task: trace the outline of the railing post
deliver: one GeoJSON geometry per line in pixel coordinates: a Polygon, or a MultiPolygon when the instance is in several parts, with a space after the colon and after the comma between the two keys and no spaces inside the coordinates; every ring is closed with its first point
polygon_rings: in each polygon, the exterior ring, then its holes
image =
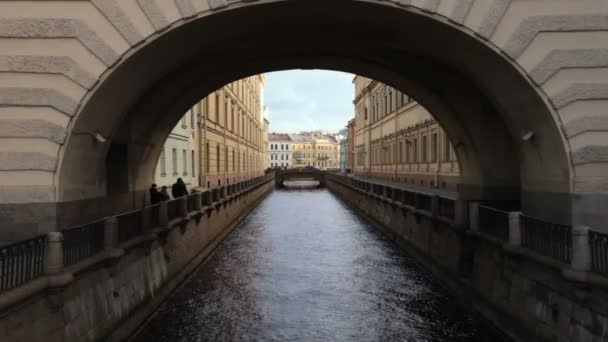
{"type": "Polygon", "coordinates": [[[63,234],[60,232],[49,232],[46,239],[45,274],[50,275],[56,274],[60,272],[64,268],[63,257],[63,234]]]}
{"type": "Polygon", "coordinates": [[[118,244],[118,219],[113,216],[111,217],[107,217],[104,221],[104,249],[109,250],[115,248],[118,244]]]}
{"type": "Polygon", "coordinates": [[[480,222],[479,221],[479,202],[471,202],[469,205],[469,209],[470,229],[473,231],[480,231],[479,226],[480,222]]]}
{"type": "Polygon", "coordinates": [[[508,216],[509,224],[509,232],[508,241],[509,245],[516,246],[521,246],[521,212],[509,212],[508,216]]]}
{"type": "Polygon", "coordinates": [[[160,227],[167,228],[168,226],[168,202],[166,201],[161,201],[159,204],[159,210],[158,215],[159,215],[158,219],[160,227]]]}
{"type": "Polygon", "coordinates": [[[457,226],[463,226],[466,224],[467,216],[467,201],[463,199],[457,199],[454,203],[454,221],[457,226]]]}
{"type": "Polygon", "coordinates": [[[586,272],[591,270],[591,252],[589,242],[589,232],[590,228],[586,226],[579,226],[581,225],[572,227],[572,253],[571,266],[573,270],[582,272],[586,272]]]}
{"type": "Polygon", "coordinates": [[[188,213],[187,202],[187,197],[185,196],[181,197],[180,196],[177,200],[177,213],[179,217],[187,217],[188,213]]]}
{"type": "Polygon", "coordinates": [[[192,195],[193,197],[194,195],[194,208],[192,208],[196,211],[200,211],[202,208],[202,193],[198,192],[197,192],[192,195]]]}
{"type": "Polygon", "coordinates": [[[437,195],[433,195],[431,198],[431,213],[433,218],[438,218],[439,216],[440,197],[437,195]]]}
{"type": "Polygon", "coordinates": [[[226,197],[227,199],[227,186],[223,186],[221,189],[221,197],[225,199],[226,197]]]}
{"type": "Polygon", "coordinates": [[[212,194],[211,190],[208,190],[203,193],[203,199],[204,203],[206,206],[210,206],[213,202],[212,194]]]}

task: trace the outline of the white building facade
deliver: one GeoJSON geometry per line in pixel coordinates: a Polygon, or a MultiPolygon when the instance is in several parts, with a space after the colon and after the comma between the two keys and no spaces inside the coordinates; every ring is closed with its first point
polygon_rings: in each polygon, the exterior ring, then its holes
{"type": "Polygon", "coordinates": [[[288,134],[276,134],[272,133],[274,134],[269,134],[269,151],[268,149],[270,167],[273,168],[279,167],[282,168],[291,168],[293,160],[293,142],[288,134]]]}
{"type": "Polygon", "coordinates": [[[163,186],[170,186],[175,183],[178,178],[182,178],[188,188],[198,187],[198,176],[199,154],[196,146],[198,130],[197,129],[197,119],[194,111],[191,108],[176,125],[167,138],[164,144],[162,153],[157,164],[155,175],[155,182],[159,188],[163,186]]]}

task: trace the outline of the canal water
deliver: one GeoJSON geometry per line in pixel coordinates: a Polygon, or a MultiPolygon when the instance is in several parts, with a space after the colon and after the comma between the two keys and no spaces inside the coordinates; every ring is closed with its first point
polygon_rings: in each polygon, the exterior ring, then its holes
{"type": "Polygon", "coordinates": [[[275,190],[259,205],[225,241],[161,307],[133,340],[137,342],[164,341],[350,341],[495,341],[478,320],[465,310],[408,256],[326,189],[309,190],[275,190]]]}

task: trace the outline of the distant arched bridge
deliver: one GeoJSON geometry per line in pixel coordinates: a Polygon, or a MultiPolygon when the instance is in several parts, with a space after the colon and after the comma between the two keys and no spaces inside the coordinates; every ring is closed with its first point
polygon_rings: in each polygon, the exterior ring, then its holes
{"type": "Polygon", "coordinates": [[[326,176],[329,172],[311,168],[291,168],[293,169],[281,170],[275,172],[275,181],[276,187],[283,187],[286,180],[307,180],[311,179],[319,182],[319,186],[326,186],[326,176]]]}

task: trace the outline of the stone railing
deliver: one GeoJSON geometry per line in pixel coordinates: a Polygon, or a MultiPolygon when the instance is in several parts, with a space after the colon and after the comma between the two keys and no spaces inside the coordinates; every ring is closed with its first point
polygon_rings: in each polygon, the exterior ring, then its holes
{"type": "MultiPolygon", "coordinates": [[[[608,235],[593,231],[586,227],[571,227],[547,222],[525,215],[518,211],[502,210],[474,202],[467,205],[464,201],[432,194],[406,190],[334,173],[327,176],[331,180],[351,187],[368,197],[374,198],[411,212],[455,226],[466,228],[467,224],[472,233],[486,237],[497,243],[506,245],[512,250],[516,249],[531,256],[537,255],[547,261],[562,264],[567,276],[577,277],[586,272],[593,273],[599,276],[608,275],[608,235]]],[[[608,280],[597,280],[599,281],[608,285],[608,280]]]]}
{"type": "Polygon", "coordinates": [[[413,191],[382,184],[376,183],[372,181],[368,182],[364,180],[353,178],[345,175],[334,173],[330,173],[327,177],[331,180],[351,187],[368,197],[372,197],[407,211],[455,226],[461,226],[465,224],[466,220],[466,208],[460,200],[440,195],[413,191]]]}
{"type": "Polygon", "coordinates": [[[504,244],[509,250],[527,255],[541,262],[551,264],[562,269],[565,277],[581,281],[591,281],[608,287],[608,280],[603,277],[608,275],[608,235],[593,231],[588,226],[571,226],[552,223],[528,216],[516,211],[505,211],[483,206],[478,203],[471,203],[469,212],[471,229],[474,233],[494,239],[497,243],[504,244]]]}
{"type": "Polygon", "coordinates": [[[201,192],[127,213],[106,218],[99,221],[68,229],[61,232],[54,232],[24,241],[0,247],[0,293],[24,285],[45,275],[59,274],[67,266],[78,268],[78,264],[86,264],[92,259],[108,254],[119,245],[128,245],[145,238],[146,234],[180,225],[191,217],[201,216],[214,210],[219,210],[222,206],[272,180],[274,175],[266,175],[227,186],[201,192]]]}

